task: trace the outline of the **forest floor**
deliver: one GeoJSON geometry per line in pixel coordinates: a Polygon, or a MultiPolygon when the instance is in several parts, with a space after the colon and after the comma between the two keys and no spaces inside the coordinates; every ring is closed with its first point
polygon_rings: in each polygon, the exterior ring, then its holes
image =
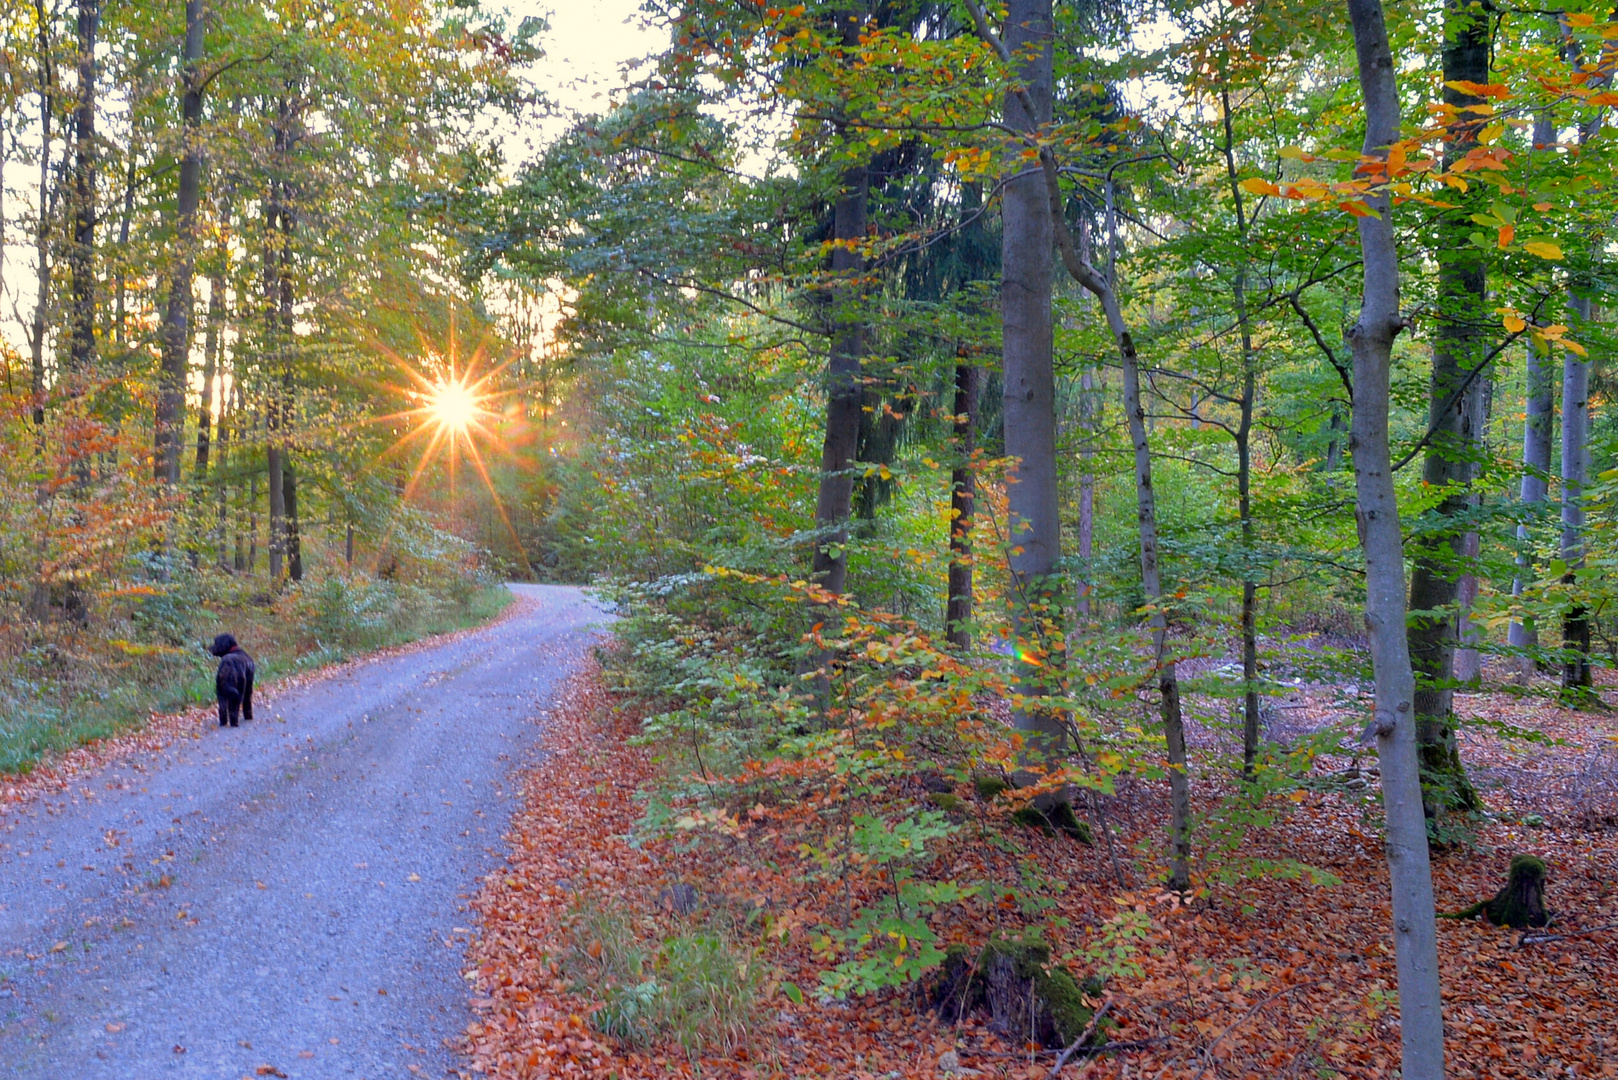
{"type": "MultiPolygon", "coordinates": [[[[497,1077],[1047,1077],[1057,1055],[994,1035],[979,1018],[959,1027],[943,1023],[908,989],[845,1002],[788,999],[787,985],[815,986],[814,926],[835,920],[838,891],[791,873],[792,858],[772,859],[767,831],[745,829],[731,851],[626,841],[645,809],[635,793],[658,772],[647,750],[627,742],[637,729],[587,674],[546,721],[548,754],[528,776],[503,874],[491,875],[477,903],[485,922],[471,954],[480,971],[467,1043],[476,1071],[497,1077]],[[767,909],[775,938],[759,953],[764,966],[751,1035],[730,1050],[688,1054],[672,1041],[628,1047],[599,1034],[590,1017],[600,1003],[564,971],[582,913],[610,908],[631,913],[625,925],[651,946],[697,924],[722,921],[741,937],[759,938],[741,913],[767,909]],[[683,915],[671,910],[669,889],[682,882],[699,886],[703,908],[683,915]]],[[[1104,992],[1113,1050],[1065,1064],[1063,1077],[1124,1078],[1392,1077],[1400,1059],[1386,869],[1370,800],[1341,760],[1320,760],[1320,790],[1305,791],[1283,820],[1248,834],[1237,867],[1296,860],[1335,877],[1335,885],[1261,874],[1210,884],[1205,898],[1183,905],[1140,876],[1160,838],[1161,794],[1143,785],[1115,802],[1119,866],[1097,847],[1030,834],[1030,845],[1070,922],[1055,951],[1077,956],[1120,911],[1149,926],[1130,950],[1135,972],[1112,978],[1104,992]]],[[[1470,841],[1434,851],[1434,875],[1439,911],[1456,911],[1497,891],[1513,853],[1540,854],[1550,866],[1547,901],[1556,919],[1549,931],[1525,934],[1475,921],[1439,921],[1450,1076],[1533,1078],[1618,1076],[1618,1020],[1608,980],[1618,965],[1618,711],[1573,711],[1503,687],[1457,697],[1457,710],[1477,722],[1463,731],[1463,754],[1491,812],[1470,841]],[[1542,742],[1514,737],[1511,727],[1541,732],[1542,742]]],[[[1017,865],[962,830],[939,856],[952,874],[969,865],[1015,878],[1017,865]]],[[[989,913],[944,927],[947,939],[982,942],[989,913]]],[[[1295,723],[1330,712],[1309,690],[1299,690],[1295,723]]]]}

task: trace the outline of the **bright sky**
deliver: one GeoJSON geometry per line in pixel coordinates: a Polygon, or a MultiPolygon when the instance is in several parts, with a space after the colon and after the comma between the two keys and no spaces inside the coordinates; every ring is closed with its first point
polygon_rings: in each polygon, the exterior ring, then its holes
{"type": "Polygon", "coordinates": [[[578,0],[559,6],[552,0],[507,0],[514,28],[524,16],[536,15],[546,19],[551,29],[540,37],[546,56],[532,72],[540,89],[564,114],[525,122],[520,131],[504,132],[510,166],[532,157],[535,148],[563,133],[571,116],[605,111],[612,91],[644,73],[624,66],[660,50],[669,41],[665,30],[647,24],[640,12],[640,0],[578,0]]]}

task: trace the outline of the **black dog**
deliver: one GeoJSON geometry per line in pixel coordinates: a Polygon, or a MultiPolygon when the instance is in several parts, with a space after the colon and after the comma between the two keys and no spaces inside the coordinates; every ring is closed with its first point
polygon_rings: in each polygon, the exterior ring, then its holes
{"type": "Polygon", "coordinates": [[[248,721],[252,720],[252,692],[255,669],[253,660],[237,643],[233,636],[227,633],[218,635],[209,649],[210,654],[221,658],[216,677],[216,690],[218,701],[220,726],[238,726],[238,713],[248,721]]]}

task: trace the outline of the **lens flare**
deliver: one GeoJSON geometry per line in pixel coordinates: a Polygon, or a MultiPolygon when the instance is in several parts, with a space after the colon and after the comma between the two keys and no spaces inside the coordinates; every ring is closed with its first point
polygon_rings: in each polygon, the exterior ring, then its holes
{"type": "MultiPolygon", "coordinates": [[[[369,423],[409,428],[383,454],[384,459],[399,454],[426,439],[400,497],[408,503],[433,464],[442,461],[447,467],[452,505],[461,461],[469,463],[482,483],[519,554],[524,550],[487,469],[483,448],[516,457],[501,436],[501,414],[494,410],[499,400],[520,392],[520,388],[494,389],[505,365],[489,368],[484,348],[480,345],[469,358],[458,358],[453,335],[445,357],[423,343],[425,356],[414,363],[378,341],[372,343],[391,360],[409,384],[391,387],[414,407],[369,419],[369,423]]],[[[392,534],[391,525],[377,556],[392,534]]]]}
{"type": "Polygon", "coordinates": [[[459,379],[446,379],[439,382],[427,398],[425,409],[430,421],[455,434],[464,436],[478,421],[484,410],[482,401],[467,383],[464,376],[459,379]]]}

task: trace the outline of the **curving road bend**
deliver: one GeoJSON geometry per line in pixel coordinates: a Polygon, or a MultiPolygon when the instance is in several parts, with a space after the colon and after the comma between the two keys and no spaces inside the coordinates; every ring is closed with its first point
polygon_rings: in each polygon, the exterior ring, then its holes
{"type": "Polygon", "coordinates": [[[542,731],[534,721],[584,654],[606,616],[575,588],[516,585],[518,611],[472,633],[356,665],[256,702],[256,721],[119,763],[0,819],[0,1077],[84,1080],[172,1077],[384,1078],[455,1075],[460,1060],[450,1044],[469,1020],[463,951],[474,925],[467,905],[480,876],[498,865],[515,796],[512,771],[536,752],[542,731]]]}

